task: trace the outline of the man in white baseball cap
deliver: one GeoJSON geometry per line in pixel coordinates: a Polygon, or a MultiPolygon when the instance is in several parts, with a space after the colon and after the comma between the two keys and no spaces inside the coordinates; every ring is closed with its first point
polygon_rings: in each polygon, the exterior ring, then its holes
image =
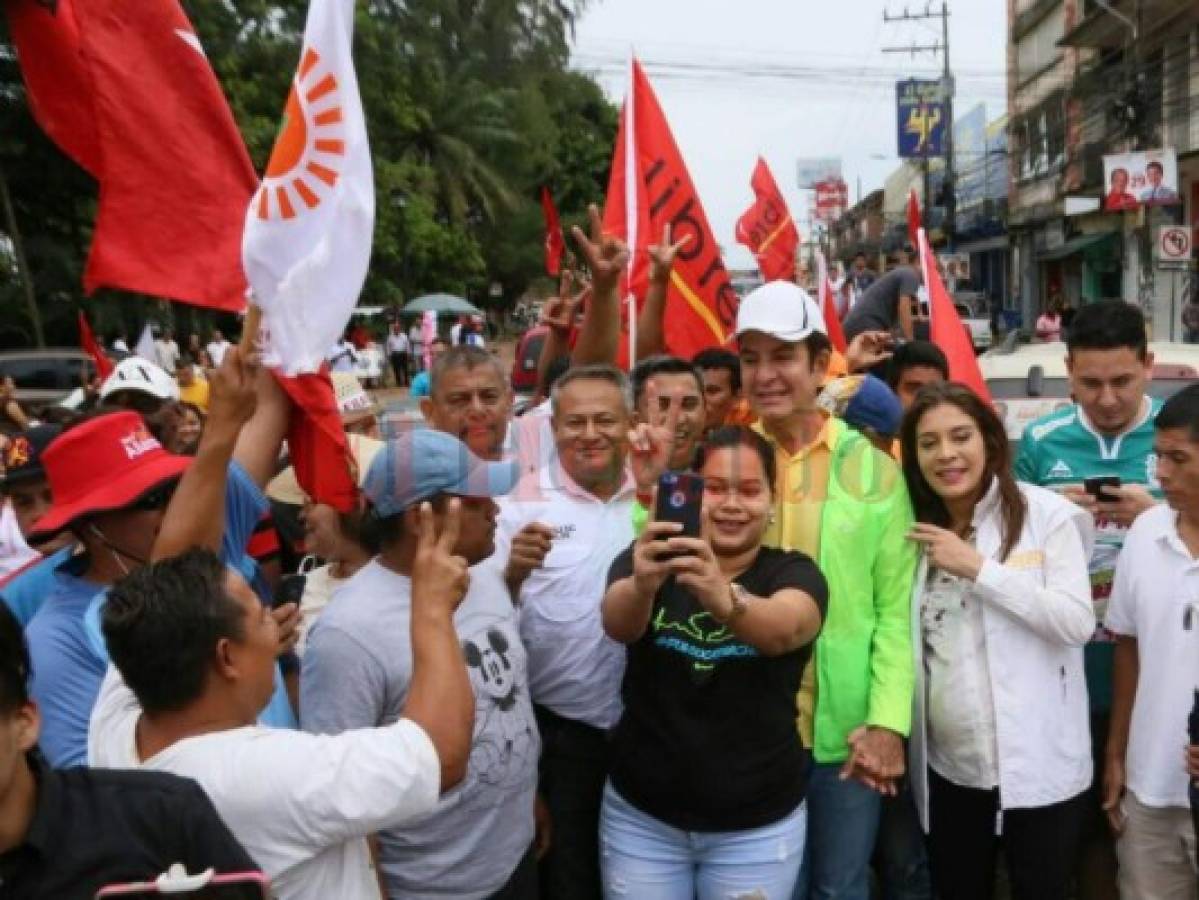
{"type": "Polygon", "coordinates": [[[757,427],[776,448],[779,459],[774,516],[764,543],[805,553],[817,560],[830,586],[830,605],[812,663],[807,667],[798,700],[800,737],[816,758],[808,790],[808,843],[797,896],[833,896],[866,900],[869,895],[869,865],[880,821],[881,795],[904,771],[903,737],[909,732],[913,684],[909,599],[917,553],[905,538],[913,517],[899,467],[854,430],[818,407],[817,398],[833,352],[819,307],[808,294],[793,283],[778,281],[763,285],[742,299],[736,325],[744,392],[760,422],[757,427]]]}

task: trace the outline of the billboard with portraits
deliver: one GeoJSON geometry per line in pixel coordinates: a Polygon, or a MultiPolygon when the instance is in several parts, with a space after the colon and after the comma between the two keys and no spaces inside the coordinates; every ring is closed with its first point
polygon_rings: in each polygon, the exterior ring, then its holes
{"type": "Polygon", "coordinates": [[[1175,205],[1181,203],[1178,185],[1178,171],[1175,151],[1170,148],[1156,150],[1129,152],[1104,156],[1104,210],[1111,212],[1134,210],[1142,206],[1175,205]]]}

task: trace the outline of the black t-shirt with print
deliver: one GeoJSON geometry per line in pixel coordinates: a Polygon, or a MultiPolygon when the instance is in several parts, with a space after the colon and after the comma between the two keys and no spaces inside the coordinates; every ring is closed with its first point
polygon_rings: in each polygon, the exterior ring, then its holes
{"type": "MultiPolygon", "coordinates": [[[[796,698],[811,646],[779,656],[765,656],[715,621],[691,594],[670,578],[657,594],[646,633],[629,648],[622,690],[624,712],[614,732],[610,775],[613,786],[631,805],[676,828],[702,832],[740,830],[764,826],[788,816],[802,800],[806,786],[807,755],[798,737],[796,698]]],[[[810,594],[824,613],[827,602],[827,584],[813,561],[802,553],[762,548],[751,566],[734,580],[756,597],[768,598],[781,589],[794,588],[810,594]]],[[[616,557],[609,572],[609,584],[633,574],[631,547],[616,557]]]]}

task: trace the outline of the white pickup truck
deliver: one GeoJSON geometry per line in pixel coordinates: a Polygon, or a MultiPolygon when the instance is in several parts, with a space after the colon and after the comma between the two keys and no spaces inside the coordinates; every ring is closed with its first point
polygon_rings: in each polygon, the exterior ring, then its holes
{"type": "Polygon", "coordinates": [[[955,307],[968,331],[976,353],[982,353],[992,346],[992,335],[990,318],[978,311],[985,307],[985,295],[979,292],[967,291],[956,291],[953,296],[955,307]]]}

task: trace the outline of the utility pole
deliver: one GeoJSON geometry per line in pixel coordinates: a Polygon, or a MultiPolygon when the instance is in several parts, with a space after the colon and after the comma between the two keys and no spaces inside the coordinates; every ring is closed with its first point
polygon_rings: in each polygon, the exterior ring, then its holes
{"type": "MultiPolygon", "coordinates": [[[[946,112],[945,135],[945,163],[943,184],[945,215],[945,231],[948,249],[952,250],[956,227],[956,190],[955,167],[953,152],[953,106],[954,84],[951,68],[949,46],[949,13],[947,0],[942,0],[941,7],[938,12],[929,0],[923,13],[910,13],[906,6],[902,14],[892,14],[884,10],[883,19],[886,24],[941,19],[942,37],[940,42],[929,45],[918,45],[914,43],[906,47],[883,47],[883,53],[909,53],[914,57],[916,53],[928,52],[942,55],[943,67],[941,90],[946,112]]],[[[931,206],[928,188],[928,162],[925,156],[925,209],[931,206]]]]}

